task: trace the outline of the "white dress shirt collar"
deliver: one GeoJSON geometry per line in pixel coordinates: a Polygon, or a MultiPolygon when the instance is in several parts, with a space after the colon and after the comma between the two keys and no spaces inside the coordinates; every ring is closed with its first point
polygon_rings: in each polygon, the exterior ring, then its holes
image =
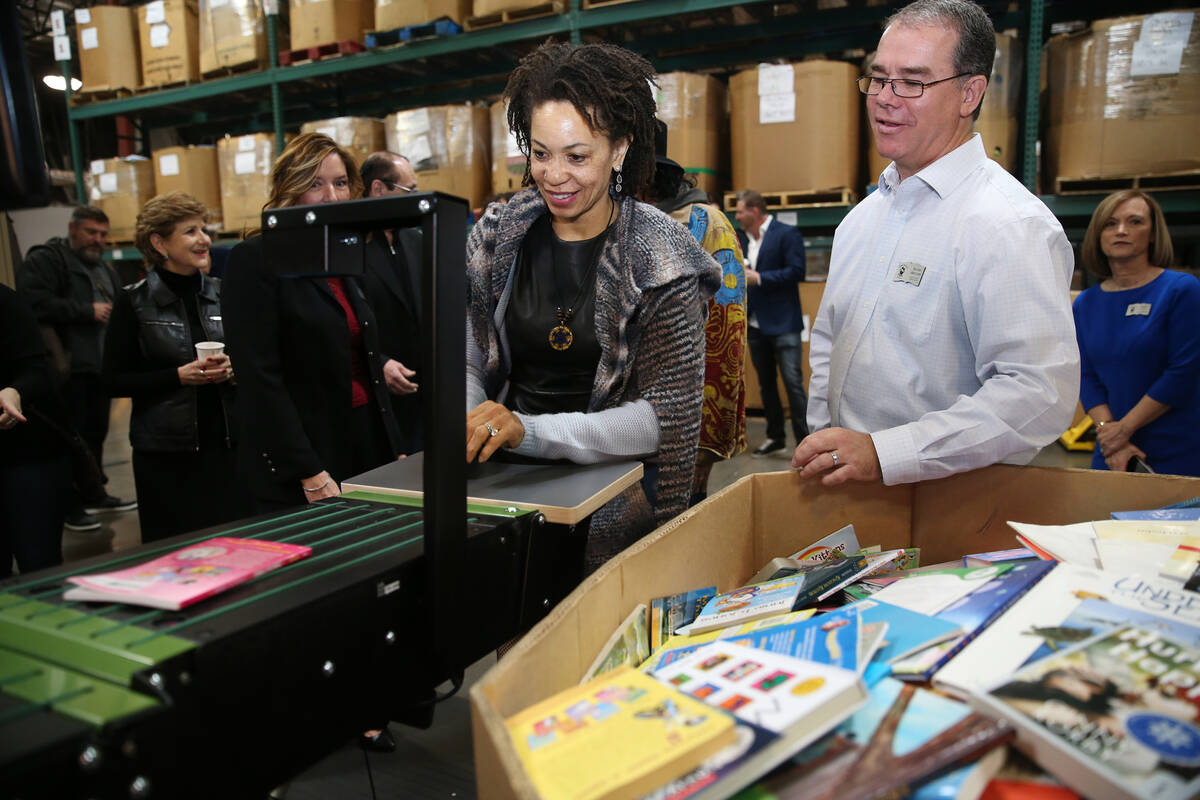
{"type": "MultiPolygon", "coordinates": [[[[930,187],[943,199],[949,196],[973,171],[978,165],[986,161],[987,157],[980,133],[974,133],[966,142],[927,166],[911,177],[918,178],[930,187]]],[[[894,161],[883,171],[879,188],[889,192],[897,190],[901,182],[894,161]]]]}

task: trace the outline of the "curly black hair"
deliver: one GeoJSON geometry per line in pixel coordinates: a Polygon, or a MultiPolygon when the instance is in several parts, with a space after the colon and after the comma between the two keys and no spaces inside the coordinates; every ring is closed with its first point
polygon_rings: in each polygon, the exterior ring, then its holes
{"type": "Polygon", "coordinates": [[[623,191],[635,196],[641,193],[654,174],[654,125],[656,106],[650,87],[656,74],[651,64],[642,56],[620,47],[608,44],[573,45],[549,41],[525,57],[510,77],[503,95],[508,104],[507,121],[526,160],[523,186],[533,185],[530,164],[530,121],[534,109],[543,103],[553,101],[569,101],[591,128],[614,142],[630,135],[632,141],[623,163],[623,191]]]}

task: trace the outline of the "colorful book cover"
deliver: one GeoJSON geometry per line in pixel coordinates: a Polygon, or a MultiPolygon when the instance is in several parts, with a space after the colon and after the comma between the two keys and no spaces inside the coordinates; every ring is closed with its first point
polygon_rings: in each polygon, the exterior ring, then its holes
{"type": "Polygon", "coordinates": [[[1121,511],[1112,512],[1110,516],[1115,520],[1148,520],[1171,521],[1200,521],[1200,506],[1190,508],[1165,508],[1145,510],[1121,511]]]}
{"type": "Polygon", "coordinates": [[[913,611],[869,598],[844,608],[857,608],[864,623],[882,622],[887,624],[887,642],[875,655],[876,660],[891,664],[914,652],[954,637],[963,633],[960,625],[937,617],[913,611]]]}
{"type": "Polygon", "coordinates": [[[183,608],[231,588],[266,572],[308,556],[312,552],[311,547],[251,539],[219,537],[195,544],[135,567],[112,572],[68,577],[67,581],[76,585],[64,592],[63,599],[132,604],[172,610],[183,608]]]}
{"type": "Polygon", "coordinates": [[[615,797],[638,797],[684,774],[735,740],[734,720],[695,699],[624,665],[581,686],[572,687],[524,710],[505,721],[513,744],[525,770],[543,800],[594,800],[615,797]]]}
{"type": "Polygon", "coordinates": [[[873,599],[929,615],[935,615],[988,582],[1002,572],[1012,568],[1011,563],[997,566],[977,568],[958,568],[912,573],[890,583],[874,594],[873,599]]]}
{"type": "Polygon", "coordinates": [[[853,525],[849,524],[834,532],[790,555],[789,558],[802,562],[817,563],[846,557],[859,551],[860,547],[853,525]]]}
{"type": "Polygon", "coordinates": [[[716,585],[653,599],[650,608],[650,647],[652,652],[662,646],[663,642],[677,630],[693,622],[702,609],[716,594],[716,585]]]}
{"type": "Polygon", "coordinates": [[[811,608],[765,618],[736,626],[689,635],[674,635],[667,638],[660,649],[653,652],[640,668],[644,672],[652,673],[657,668],[662,657],[667,653],[680,648],[688,647],[690,652],[702,645],[723,638],[731,638],[767,628],[795,623],[812,617],[817,611],[811,608]]]}
{"type": "Polygon", "coordinates": [[[1158,575],[1173,557],[1179,545],[1190,539],[1200,537],[1200,524],[1193,522],[1127,521],[1102,520],[1092,523],[1096,535],[1095,546],[1101,569],[1128,574],[1158,575]]]}
{"type": "Polygon", "coordinates": [[[625,665],[636,667],[640,666],[650,654],[647,626],[647,609],[645,604],[639,604],[618,627],[605,644],[579,683],[584,683],[599,675],[625,665]]]}
{"type": "Polygon", "coordinates": [[[1132,626],[1116,629],[1025,666],[990,690],[972,695],[972,702],[989,713],[1001,714],[1017,726],[1017,744],[1045,769],[1085,796],[1147,800],[1183,800],[1200,795],[1200,656],[1200,650],[1154,630],[1132,626]]]}

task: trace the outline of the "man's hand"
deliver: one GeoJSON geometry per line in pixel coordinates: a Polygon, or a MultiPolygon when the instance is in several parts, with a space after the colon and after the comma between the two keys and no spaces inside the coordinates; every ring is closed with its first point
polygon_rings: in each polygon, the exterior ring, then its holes
{"type": "Polygon", "coordinates": [[[761,276],[757,270],[747,266],[744,269],[747,286],[758,286],[762,284],[761,276]]]}
{"type": "Polygon", "coordinates": [[[23,414],[20,393],[15,387],[4,387],[0,392],[0,430],[7,430],[27,421],[23,414]]]}
{"type": "Polygon", "coordinates": [[[105,323],[109,320],[112,308],[112,303],[92,302],[94,320],[98,322],[105,323]]]}
{"type": "Polygon", "coordinates": [[[480,463],[485,462],[501,447],[517,447],[523,439],[525,431],[522,423],[511,411],[501,404],[491,401],[485,401],[468,413],[466,423],[467,444],[466,461],[470,464],[477,456],[480,463]]]}
{"type": "Polygon", "coordinates": [[[394,359],[390,359],[383,365],[383,374],[389,391],[394,394],[401,395],[413,394],[418,391],[419,385],[410,379],[417,375],[415,371],[408,368],[400,362],[394,359]]]}
{"type": "Polygon", "coordinates": [[[835,486],[850,480],[878,482],[883,478],[873,441],[869,435],[842,428],[830,428],[808,435],[797,447],[791,462],[792,467],[800,470],[801,477],[807,479],[822,476],[821,481],[824,486],[835,486]]]}

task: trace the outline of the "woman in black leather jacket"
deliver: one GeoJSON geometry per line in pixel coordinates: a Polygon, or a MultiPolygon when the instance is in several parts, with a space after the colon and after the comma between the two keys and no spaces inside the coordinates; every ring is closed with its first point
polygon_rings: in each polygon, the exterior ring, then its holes
{"type": "Polygon", "coordinates": [[[219,280],[208,276],[210,239],[204,230],[205,207],[183,191],[152,198],[143,208],[137,219],[137,244],[148,268],[145,279],[123,289],[115,300],[106,336],[102,376],[112,395],[133,398],[129,432],[143,543],[237,519],[251,513],[248,497],[235,475],[232,366],[227,355],[197,357],[197,342],[224,342],[219,280]]]}

